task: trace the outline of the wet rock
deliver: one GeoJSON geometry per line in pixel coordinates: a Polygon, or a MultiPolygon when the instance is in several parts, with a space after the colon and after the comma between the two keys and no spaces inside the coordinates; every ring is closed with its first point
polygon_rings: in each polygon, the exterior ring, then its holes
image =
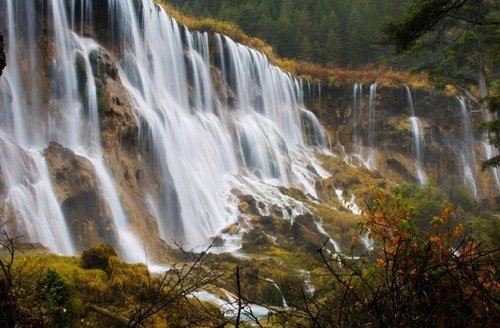
{"type": "Polygon", "coordinates": [[[245,203],[247,205],[242,205],[243,209],[246,210],[242,213],[245,213],[257,215],[259,214],[259,205],[255,199],[252,195],[239,195],[240,203],[241,204],[245,203]]]}
{"type": "Polygon", "coordinates": [[[240,229],[240,227],[238,223],[235,223],[230,225],[221,231],[221,233],[227,234],[230,235],[235,235],[239,233],[240,229]]]}
{"type": "MultiPolygon", "coordinates": [[[[168,259],[171,250],[165,242],[161,240],[157,223],[155,219],[151,214],[143,191],[146,185],[150,187],[159,185],[159,179],[154,169],[150,169],[148,161],[148,149],[140,146],[139,137],[139,122],[132,107],[130,98],[117,73],[116,64],[110,55],[101,51],[97,51],[91,55],[92,64],[96,73],[95,80],[102,82],[101,86],[98,90],[99,115],[101,130],[101,141],[104,152],[104,157],[112,175],[123,206],[127,216],[130,221],[132,229],[141,239],[145,243],[145,247],[149,257],[153,259],[168,259]],[[148,169],[148,173],[143,175],[141,171],[148,169]],[[142,158],[147,158],[143,163],[142,158]]],[[[158,193],[165,192],[159,187],[151,187],[158,193]]]]}
{"type": "MultiPolygon", "coordinates": [[[[291,233],[294,240],[295,244],[304,247],[308,251],[313,253],[317,251],[320,247],[322,240],[321,236],[313,226],[307,221],[302,220],[299,222],[295,222],[291,229],[291,233]]],[[[310,223],[314,224],[312,221],[312,218],[310,223]]]]}
{"type": "Polygon", "coordinates": [[[255,227],[254,229],[245,234],[242,243],[242,250],[252,253],[254,252],[258,252],[275,244],[272,238],[259,227],[255,227]]]}
{"type": "Polygon", "coordinates": [[[309,201],[308,197],[305,195],[303,191],[297,188],[283,187],[278,187],[281,193],[295,199],[305,203],[309,201]]]}
{"type": "Polygon", "coordinates": [[[116,244],[116,235],[115,230],[108,207],[101,195],[95,172],[91,163],[86,159],[80,156],[56,143],[52,142],[44,151],[44,156],[46,159],[51,177],[56,193],[70,230],[73,236],[78,249],[82,249],[87,248],[99,242],[104,242],[112,244],[116,244]]]}
{"type": "Polygon", "coordinates": [[[409,181],[413,181],[412,182],[417,184],[418,180],[413,174],[411,174],[403,164],[397,160],[393,158],[388,158],[386,161],[388,168],[392,170],[409,181]]]}
{"type": "Polygon", "coordinates": [[[240,213],[248,213],[249,208],[249,204],[246,202],[240,202],[238,206],[238,211],[239,209],[240,213]]]}
{"type": "Polygon", "coordinates": [[[89,56],[90,61],[95,78],[100,79],[104,83],[107,77],[108,77],[114,80],[118,79],[118,71],[116,67],[112,62],[110,57],[104,50],[100,49],[96,49],[91,52],[89,56]]]}

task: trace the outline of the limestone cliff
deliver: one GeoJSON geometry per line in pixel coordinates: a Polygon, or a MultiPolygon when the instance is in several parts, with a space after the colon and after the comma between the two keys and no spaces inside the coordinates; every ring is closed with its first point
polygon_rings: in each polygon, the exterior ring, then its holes
{"type": "Polygon", "coordinates": [[[111,219],[109,209],[103,199],[95,176],[95,172],[91,163],[86,159],[77,155],[72,151],[56,143],[50,143],[44,152],[55,189],[68,225],[71,232],[74,237],[74,241],[78,249],[84,249],[101,242],[115,244],[116,240],[115,229],[111,219]]]}
{"type": "Polygon", "coordinates": [[[374,115],[371,123],[369,118],[370,104],[369,85],[362,87],[358,86],[356,100],[352,85],[322,87],[320,97],[317,92],[306,95],[306,104],[312,108],[331,133],[334,141],[334,147],[349,158],[355,165],[363,165],[355,155],[357,146],[368,148],[372,142],[376,149],[375,159],[376,169],[384,176],[403,182],[418,183],[418,178],[415,169],[415,147],[410,118],[412,114],[418,118],[423,132],[422,141],[423,165],[429,178],[435,181],[450,195],[471,192],[463,183],[464,167],[463,156],[465,139],[470,138],[473,160],[472,171],[477,187],[477,200],[492,201],[498,196],[498,188],[490,171],[480,171],[479,162],[485,159],[485,141],[478,127],[484,119],[484,114],[479,105],[464,97],[468,117],[463,117],[460,100],[456,96],[447,95],[440,91],[418,90],[410,90],[403,87],[378,87],[373,99],[374,115]],[[464,124],[470,125],[470,136],[464,136],[464,124]],[[373,139],[369,140],[369,124],[373,124],[373,139]],[[411,95],[412,104],[409,103],[408,91],[411,95]]]}
{"type": "MultiPolygon", "coordinates": [[[[360,211],[342,197],[368,199],[371,185],[389,190],[398,183],[417,183],[415,139],[411,117],[418,117],[421,128],[422,166],[428,176],[450,195],[471,193],[476,201],[493,201],[496,193],[491,176],[478,170],[481,155],[482,135],[472,128],[483,119],[477,105],[464,103],[466,118],[461,116],[461,100],[433,91],[412,90],[414,102],[410,107],[405,87],[380,87],[370,96],[366,86],[353,97],[353,85],[322,86],[321,93],[311,91],[299,80],[276,67],[261,53],[216,34],[190,31],[180,26],[151,1],[141,1],[151,9],[136,6],[139,1],[116,1],[89,1],[87,6],[64,6],[58,0],[50,3],[67,14],[67,21],[59,19],[39,1],[18,7],[9,36],[9,53],[18,53],[0,87],[0,167],[3,175],[0,185],[6,208],[29,207],[38,208],[45,221],[34,222],[43,228],[54,217],[40,201],[42,193],[50,193],[60,217],[61,225],[67,224],[75,249],[61,247],[61,252],[73,253],[100,242],[109,242],[118,249],[130,235],[134,241],[133,253],[143,253],[143,247],[151,258],[162,259],[171,252],[167,244],[178,237],[198,246],[214,238],[221,247],[223,239],[250,253],[274,247],[291,250],[297,247],[314,251],[316,241],[329,237],[347,245],[360,211]],[[331,153],[322,126],[308,108],[314,111],[331,136],[331,153]],[[373,148],[373,167],[365,168],[368,148],[373,148]],[[12,200],[11,191],[24,197],[12,200]],[[45,189],[35,187],[46,181],[45,189]]],[[[17,213],[24,225],[27,237],[39,242],[30,210],[17,213]]],[[[52,242],[60,230],[54,228],[44,242],[52,242]]],[[[48,248],[59,250],[56,242],[48,248]]]]}
{"type": "Polygon", "coordinates": [[[146,197],[143,190],[146,183],[146,176],[154,179],[154,172],[144,172],[146,165],[142,160],[139,139],[139,121],[133,111],[131,101],[126,90],[121,82],[114,62],[110,54],[102,50],[92,52],[91,59],[95,81],[98,88],[99,109],[101,132],[101,141],[106,161],[113,174],[114,180],[119,191],[122,203],[135,232],[141,236],[149,236],[144,242],[144,246],[149,256],[158,259],[168,257],[169,250],[168,246],[160,240],[156,219],[151,214],[146,203],[146,197]]]}

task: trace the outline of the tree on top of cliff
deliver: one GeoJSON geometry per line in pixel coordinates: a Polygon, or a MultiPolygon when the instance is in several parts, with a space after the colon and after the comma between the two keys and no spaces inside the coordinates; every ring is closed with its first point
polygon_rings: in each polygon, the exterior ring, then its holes
{"type": "MultiPolygon", "coordinates": [[[[409,55],[417,58],[420,63],[419,69],[427,72],[432,80],[440,86],[451,84],[459,87],[472,94],[479,96],[480,100],[494,113],[499,111],[500,91],[500,72],[497,67],[500,62],[500,3],[492,0],[417,0],[412,3],[400,20],[388,19],[383,28],[385,36],[381,39],[381,43],[394,45],[397,53],[409,55]]],[[[500,123],[497,119],[483,125],[489,136],[491,144],[498,148],[500,144],[500,123]]],[[[500,156],[486,161],[485,166],[496,166],[500,164],[500,156]]]]}
{"type": "Polygon", "coordinates": [[[185,13],[198,17],[211,17],[234,22],[247,33],[258,37],[264,40],[272,46],[280,57],[293,58],[323,64],[332,64],[344,67],[362,67],[369,63],[376,65],[380,63],[401,64],[391,61],[396,57],[390,56],[390,49],[375,46],[373,42],[380,34],[380,28],[386,15],[399,16],[403,7],[404,0],[378,0],[374,1],[362,0],[249,0],[242,1],[225,0],[169,0],[168,3],[173,5],[185,13]]]}

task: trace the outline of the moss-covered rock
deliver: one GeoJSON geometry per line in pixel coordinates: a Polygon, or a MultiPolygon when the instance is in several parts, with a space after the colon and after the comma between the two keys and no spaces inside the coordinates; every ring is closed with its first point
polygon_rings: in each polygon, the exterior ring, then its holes
{"type": "Polygon", "coordinates": [[[99,244],[82,252],[81,259],[81,267],[85,269],[98,269],[102,270],[106,272],[110,270],[110,257],[118,257],[113,247],[108,244],[99,244]]]}

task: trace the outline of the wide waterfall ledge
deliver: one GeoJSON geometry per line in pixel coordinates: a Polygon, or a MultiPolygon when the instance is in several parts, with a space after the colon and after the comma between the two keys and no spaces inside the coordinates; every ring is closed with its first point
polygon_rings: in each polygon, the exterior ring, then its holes
{"type": "MultiPolygon", "coordinates": [[[[328,176],[315,159],[314,150],[329,151],[329,137],[314,114],[304,106],[302,81],[273,66],[263,54],[220,35],[190,31],[176,22],[151,0],[142,0],[139,7],[132,0],[82,1],[82,6],[67,6],[59,0],[47,0],[45,10],[35,2],[5,0],[0,5],[3,22],[1,27],[6,40],[7,65],[0,79],[0,155],[3,206],[6,210],[1,221],[12,235],[23,235],[25,242],[40,243],[53,252],[72,255],[97,242],[110,242],[126,261],[145,262],[147,252],[154,258],[161,252],[164,243],[179,243],[190,249],[205,245],[222,230],[241,219],[238,195],[249,194],[263,200],[263,213],[272,205],[287,206],[283,210],[290,218],[303,212],[299,203],[294,210],[288,199],[276,192],[278,186],[298,188],[312,197],[316,197],[315,180],[328,176]],[[107,15],[107,26],[103,26],[102,15],[107,15]],[[72,175],[72,184],[61,180],[72,175]],[[44,29],[37,22],[47,20],[44,29]]],[[[229,239],[227,249],[237,249],[237,241],[229,239]]]]}

